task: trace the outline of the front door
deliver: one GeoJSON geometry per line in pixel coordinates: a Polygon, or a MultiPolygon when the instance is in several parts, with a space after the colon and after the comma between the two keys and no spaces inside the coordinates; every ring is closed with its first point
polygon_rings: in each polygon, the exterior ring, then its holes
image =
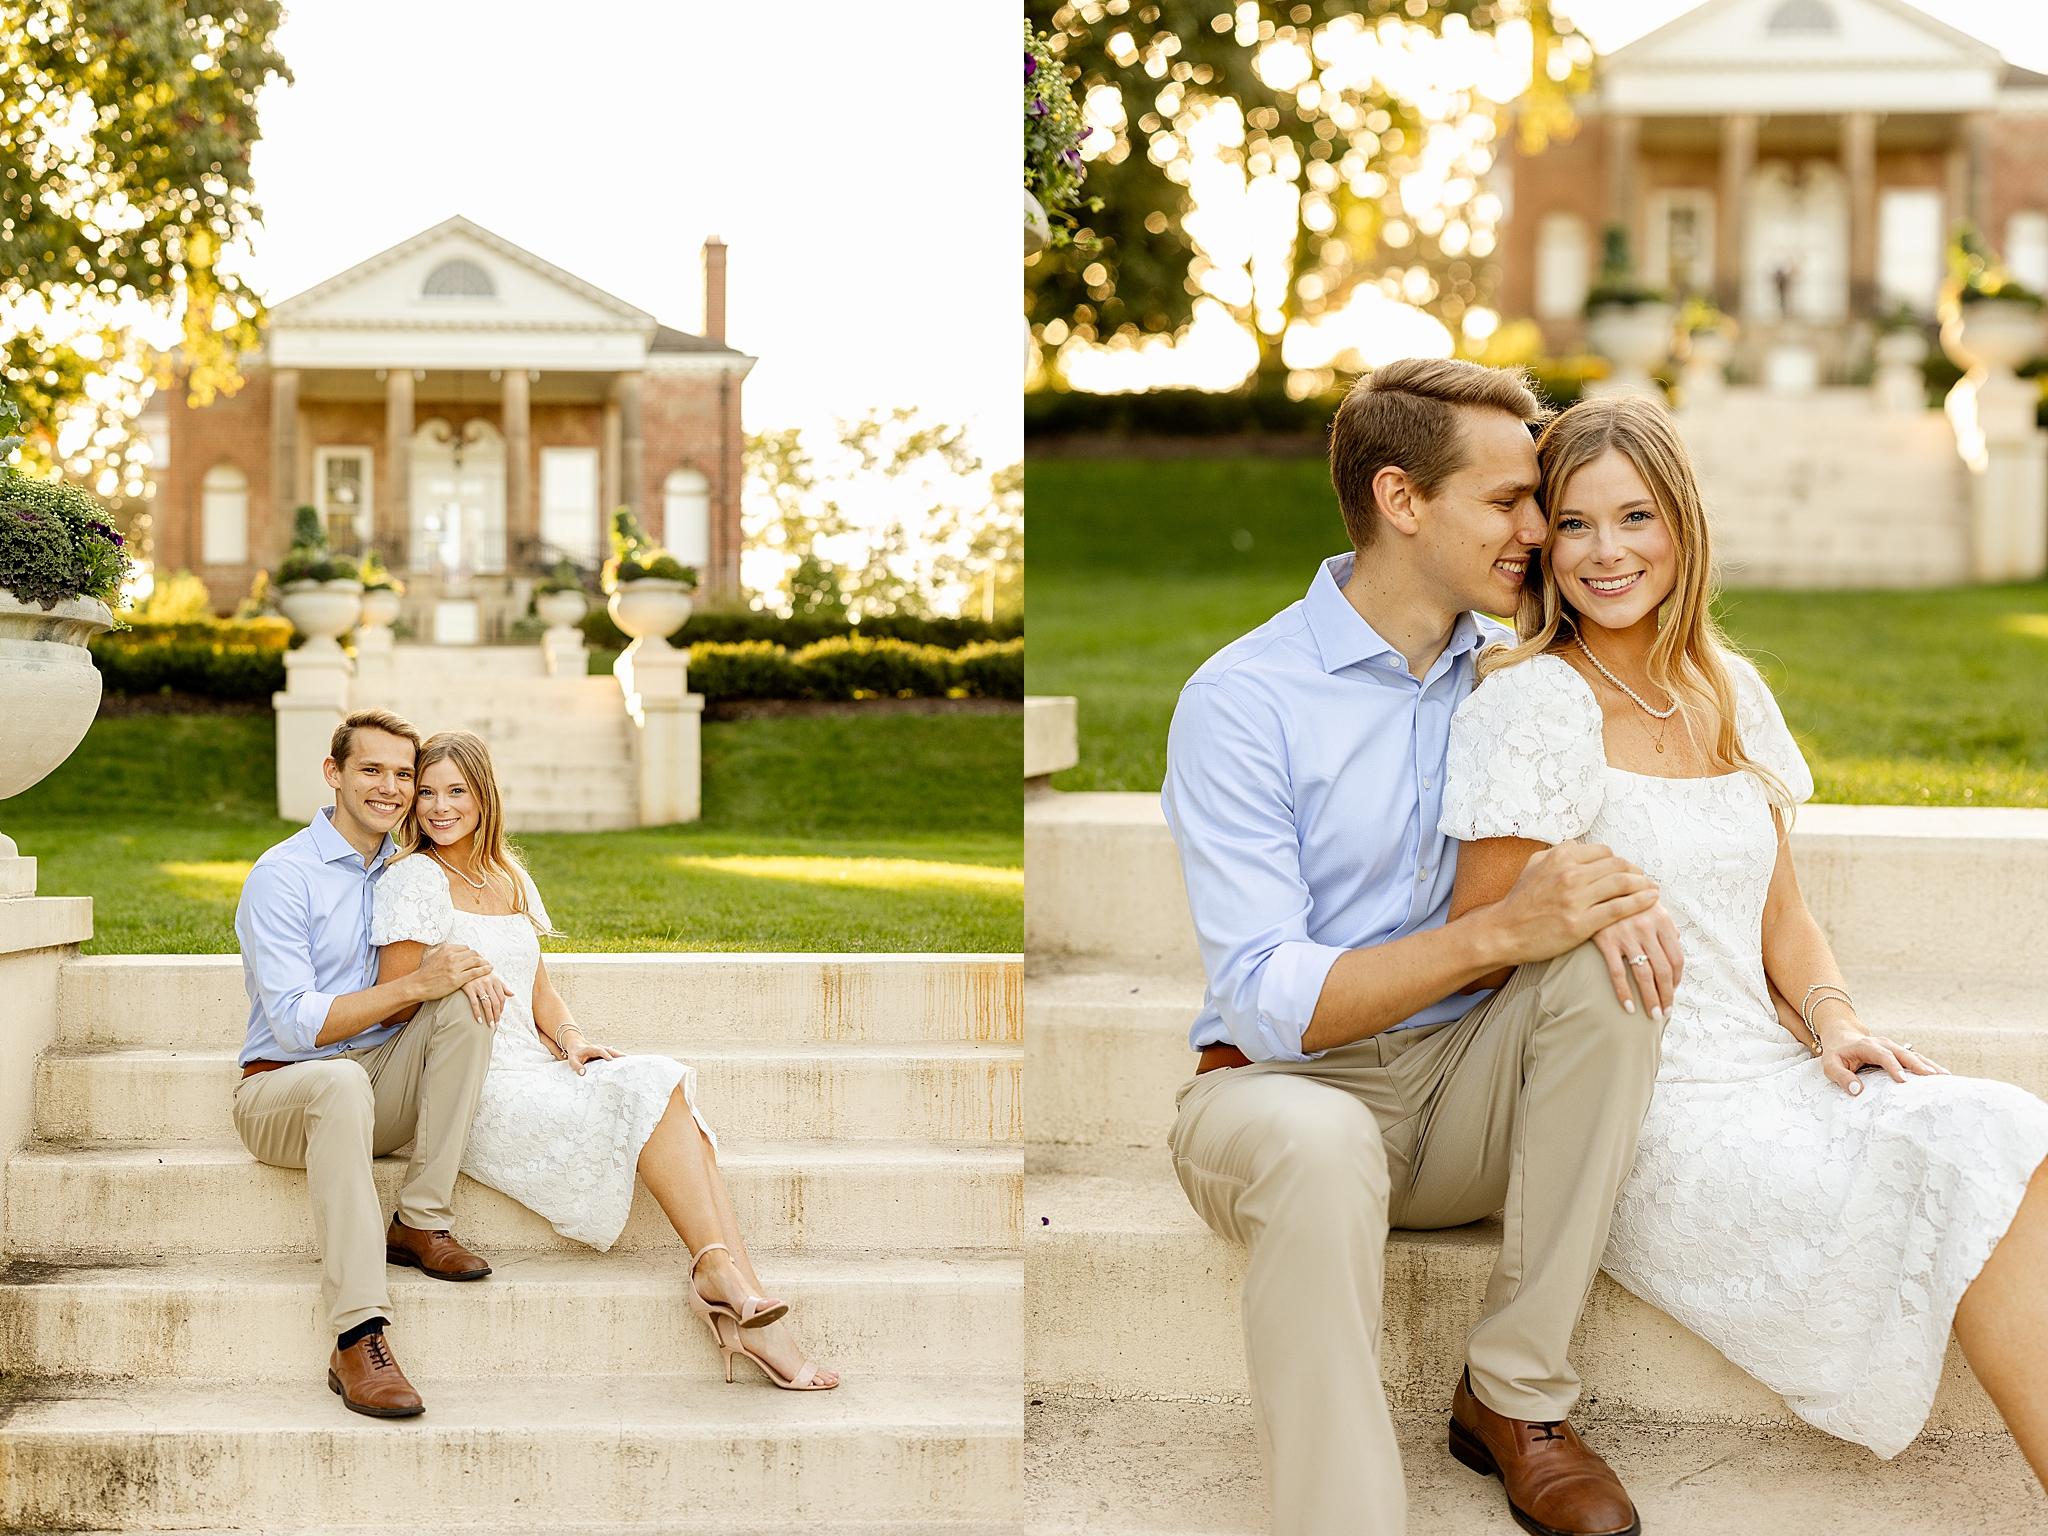
{"type": "Polygon", "coordinates": [[[482,419],[470,419],[458,431],[446,419],[436,418],[423,423],[414,436],[411,460],[411,509],[410,566],[415,573],[434,575],[449,583],[458,583],[472,576],[504,573],[506,566],[505,444],[496,428],[482,419]]]}

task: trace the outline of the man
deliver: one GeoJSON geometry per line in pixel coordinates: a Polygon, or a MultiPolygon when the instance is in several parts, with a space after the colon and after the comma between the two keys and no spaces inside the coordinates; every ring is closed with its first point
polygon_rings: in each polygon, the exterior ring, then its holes
{"type": "Polygon", "coordinates": [[[1567,1352],[1654,1087],[1663,1012],[1625,1010],[1593,935],[1656,904],[1653,884],[1607,849],[1569,844],[1538,854],[1506,898],[1447,923],[1457,847],[1438,832],[1451,715],[1471,690],[1477,649],[1506,632],[1478,613],[1511,614],[1544,529],[1530,426],[1545,414],[1519,376],[1459,361],[1417,360],[1387,365],[1352,390],[1331,428],[1331,473],[1354,552],[1325,562],[1304,599],[1211,658],[1183,689],[1171,727],[1164,807],[1179,850],[1210,989],[1189,1037],[1201,1056],[1169,1141],[1190,1203],[1218,1234],[1249,1246],[1242,1316],[1255,1417],[1280,1536],[1404,1532],[1405,1490],[1378,1362],[1387,1229],[1447,1228],[1507,1210],[1503,1244],[1453,1397],[1452,1448],[1471,1467],[1500,1474],[1516,1519],[1530,1532],[1607,1536],[1640,1528],[1618,1478],[1564,1423],[1579,1389],[1567,1352]],[[1477,983],[1513,968],[1505,986],[1476,1000],[1477,983]]]}
{"type": "Polygon", "coordinates": [[[418,734],[403,718],[382,709],[350,714],[334,732],[323,772],[336,797],[308,826],[263,854],[244,885],[235,920],[251,1007],[232,1113],[247,1150],[266,1164],[305,1169],[322,1263],[322,1292],[328,1329],[337,1336],[327,1380],[349,1410],[376,1417],[417,1416],[425,1406],[398,1366],[386,1340],[386,1261],[412,1265],[437,1278],[461,1282],[489,1276],[491,1267],[451,1237],[449,1205],[487,1068],[502,991],[482,957],[456,944],[429,948],[416,973],[379,986],[370,935],[373,893],[394,848],[389,834],[412,806],[418,734]],[[381,1209],[370,1160],[410,1142],[415,1145],[393,1219],[380,1240],[381,1209]]]}

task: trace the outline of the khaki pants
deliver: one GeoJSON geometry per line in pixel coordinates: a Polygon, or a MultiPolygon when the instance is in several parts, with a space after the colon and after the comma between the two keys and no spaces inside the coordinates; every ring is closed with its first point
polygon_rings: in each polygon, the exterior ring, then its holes
{"type": "Polygon", "coordinates": [[[329,1331],[337,1335],[389,1309],[385,1267],[385,1226],[370,1160],[414,1142],[395,1214],[405,1225],[426,1231],[449,1228],[453,1190],[491,1056],[492,1030],[474,1019],[467,997],[459,992],[425,1005],[395,1036],[379,1045],[244,1077],[234,1092],[234,1121],[246,1148],[263,1163],[305,1170],[322,1264],[322,1293],[329,1331]]]}
{"type": "Polygon", "coordinates": [[[1195,1209],[1215,1232],[1250,1249],[1243,1290],[1243,1327],[1255,1422],[1272,1489],[1276,1536],[1399,1536],[1406,1528],[1405,1488],[1379,1370],[1385,1242],[1389,1228],[1434,1229],[1467,1224],[1505,1208],[1503,1245],[1466,1348],[1475,1394],[1497,1412],[1520,1419],[1563,1419],[1579,1393],[1567,1346],[1604,1251],[1612,1207],[1630,1168],[1659,1065],[1662,1026],[1618,1006],[1604,961],[1589,943],[1551,962],[1521,967],[1504,987],[1458,1021],[1372,1037],[1305,1063],[1265,1063],[1202,1074],[1182,1090],[1170,1144],[1179,1180],[1195,1209]]]}

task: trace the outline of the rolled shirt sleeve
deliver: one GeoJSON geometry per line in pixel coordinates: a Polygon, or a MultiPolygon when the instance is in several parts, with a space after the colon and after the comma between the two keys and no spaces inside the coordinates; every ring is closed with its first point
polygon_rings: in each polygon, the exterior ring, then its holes
{"type": "Polygon", "coordinates": [[[1314,901],[1303,877],[1283,731],[1269,704],[1240,698],[1220,685],[1197,682],[1183,690],[1172,720],[1162,805],[1180,854],[1190,907],[1214,1002],[1236,1046],[1253,1060],[1308,1061],[1323,1053],[1303,1052],[1302,1041],[1330,969],[1345,949],[1313,942],[1307,929],[1314,901]]]}
{"type": "Polygon", "coordinates": [[[299,876],[286,862],[260,863],[249,875],[238,907],[235,926],[245,966],[255,994],[274,1029],[281,1028],[289,1040],[280,1042],[301,1053],[314,1052],[335,995],[317,990],[309,922],[312,904],[299,876]]]}

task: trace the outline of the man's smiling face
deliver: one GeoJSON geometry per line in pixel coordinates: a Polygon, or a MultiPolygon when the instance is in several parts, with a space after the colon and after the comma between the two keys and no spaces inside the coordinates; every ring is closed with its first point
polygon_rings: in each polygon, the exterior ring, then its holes
{"type": "Polygon", "coordinates": [[[1505,411],[1467,407],[1458,411],[1465,460],[1421,506],[1420,537],[1424,566],[1445,597],[1463,608],[1511,618],[1519,602],[1528,565],[1545,537],[1545,522],[1536,500],[1539,477],[1537,455],[1527,426],[1505,411]]]}
{"type": "Polygon", "coordinates": [[[335,791],[336,816],[345,818],[379,839],[398,825],[413,802],[415,747],[407,738],[368,727],[357,730],[347,760],[342,764],[329,757],[322,766],[327,782],[335,791]]]}

